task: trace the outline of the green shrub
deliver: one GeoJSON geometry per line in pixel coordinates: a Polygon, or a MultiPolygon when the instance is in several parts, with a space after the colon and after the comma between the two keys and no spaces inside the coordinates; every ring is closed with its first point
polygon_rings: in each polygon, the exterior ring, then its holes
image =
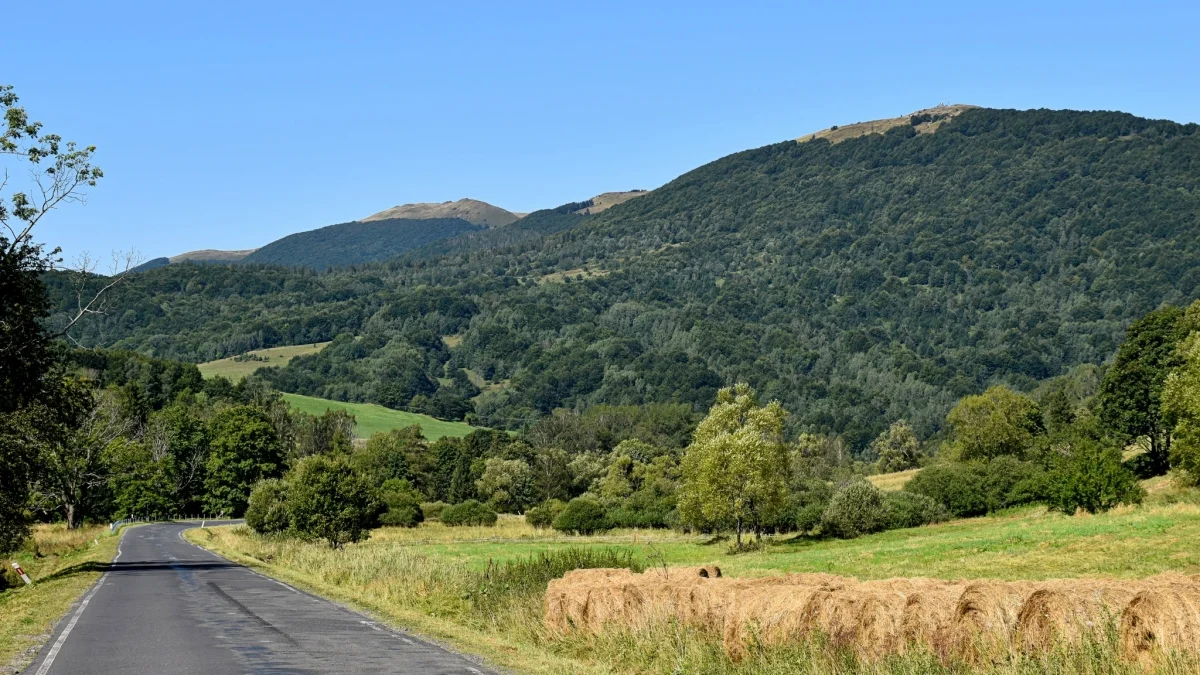
{"type": "Polygon", "coordinates": [[[675,496],[657,496],[648,491],[639,491],[620,501],[618,507],[607,510],[607,517],[610,528],[666,528],[670,526],[676,505],[675,496]]]}
{"type": "Polygon", "coordinates": [[[1144,489],[1138,484],[1136,476],[1123,464],[1119,448],[1089,439],[1077,439],[1065,454],[1057,459],[1049,481],[1051,488],[1050,507],[1070,515],[1080,508],[1091,513],[1104,511],[1123,503],[1132,504],[1141,503],[1145,495],[1144,489]]]}
{"type": "Polygon", "coordinates": [[[525,515],[525,519],[528,524],[538,529],[546,529],[551,527],[554,520],[566,507],[566,503],[557,499],[550,499],[528,510],[525,515]]]}
{"type": "Polygon", "coordinates": [[[392,478],[385,481],[380,489],[380,496],[386,510],[379,516],[379,523],[384,526],[415,527],[424,521],[424,515],[415,491],[407,480],[392,478]]]}
{"type": "Polygon", "coordinates": [[[287,503],[286,484],[281,479],[265,479],[257,482],[251,492],[245,516],[246,523],[251,529],[260,534],[277,534],[286,531],[291,525],[291,517],[287,503]]]}
{"type": "Polygon", "coordinates": [[[347,543],[357,542],[369,536],[369,529],[377,522],[380,506],[375,490],[363,475],[355,471],[344,459],[321,455],[303,458],[289,473],[287,479],[287,500],[294,530],[303,537],[324,539],[331,548],[340,548],[347,543]]]}
{"type": "Polygon", "coordinates": [[[842,485],[834,494],[821,519],[821,529],[824,534],[840,538],[853,538],[881,530],[886,527],[886,516],[881,492],[875,486],[865,479],[858,477],[842,485]]]}
{"type": "Polygon", "coordinates": [[[494,526],[498,517],[495,511],[477,500],[471,499],[458,504],[445,507],[441,512],[440,516],[441,522],[448,526],[494,526]]]}
{"type": "Polygon", "coordinates": [[[596,500],[586,497],[580,497],[570,501],[562,512],[553,521],[553,528],[560,531],[583,535],[606,531],[611,528],[604,507],[596,500]]]}
{"type": "Polygon", "coordinates": [[[444,502],[438,500],[433,502],[421,502],[420,507],[425,521],[436,521],[440,520],[443,510],[449,505],[444,502]]]}
{"type": "Polygon", "coordinates": [[[1046,497],[1044,490],[1044,471],[1036,464],[1009,456],[999,456],[983,465],[983,488],[989,512],[1030,503],[1044,501],[1046,497]]]}
{"type": "Polygon", "coordinates": [[[988,512],[989,505],[985,487],[986,477],[981,465],[975,463],[967,464],[955,462],[948,462],[925,467],[904,485],[903,491],[926,496],[943,505],[956,517],[969,517],[983,515],[988,512]]]}
{"type": "Polygon", "coordinates": [[[951,516],[950,512],[944,505],[925,495],[908,492],[898,491],[883,494],[883,501],[885,524],[885,529],[895,529],[916,527],[949,520],[951,516]]]}

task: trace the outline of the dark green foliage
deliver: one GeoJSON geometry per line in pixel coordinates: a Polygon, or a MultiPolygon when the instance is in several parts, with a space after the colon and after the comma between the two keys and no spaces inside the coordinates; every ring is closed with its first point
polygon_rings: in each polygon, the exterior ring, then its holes
{"type": "Polygon", "coordinates": [[[287,236],[263,246],[244,258],[243,263],[263,263],[321,269],[359,264],[391,258],[435,241],[486,228],[458,218],[435,219],[387,219],[367,222],[355,221],[333,225],[287,236]]]}
{"type": "Polygon", "coordinates": [[[666,495],[657,495],[648,490],[639,490],[630,495],[627,499],[623,500],[614,508],[609,509],[605,515],[610,528],[628,528],[659,529],[672,527],[676,524],[677,516],[675,511],[676,501],[674,494],[666,495]]]}
{"type": "Polygon", "coordinates": [[[494,526],[498,517],[495,511],[477,500],[471,499],[458,504],[444,507],[441,511],[439,518],[444,525],[451,526],[494,526]]]}
{"type": "Polygon", "coordinates": [[[1057,458],[1048,478],[1050,487],[1049,502],[1052,508],[1071,515],[1081,508],[1090,513],[1106,511],[1120,504],[1139,504],[1144,499],[1145,491],[1138,483],[1135,475],[1122,464],[1120,449],[1108,443],[1087,438],[1076,438],[1062,456],[1057,458]]]}
{"type": "Polygon", "coordinates": [[[949,520],[951,515],[948,509],[940,503],[929,497],[916,493],[901,491],[883,493],[883,502],[885,529],[895,529],[917,527],[949,520]]]}
{"type": "Polygon", "coordinates": [[[384,482],[379,492],[385,510],[379,517],[379,524],[384,526],[415,527],[424,521],[425,517],[417,494],[407,480],[392,478],[384,482]]]}
{"type": "Polygon", "coordinates": [[[903,486],[904,491],[926,496],[943,505],[956,517],[971,517],[987,514],[989,507],[985,486],[986,478],[981,465],[977,463],[946,462],[928,466],[922,469],[903,486]]]}
{"type": "Polygon", "coordinates": [[[282,480],[274,478],[260,480],[251,491],[245,515],[246,523],[255,532],[266,535],[283,533],[291,527],[291,516],[287,499],[286,483],[282,480]]]}
{"type": "Polygon", "coordinates": [[[370,528],[376,524],[380,509],[376,491],[363,476],[355,472],[344,458],[315,455],[301,460],[288,474],[286,492],[293,530],[302,537],[324,539],[331,548],[340,548],[346,544],[360,541],[368,536],[370,528]]]}
{"type": "Polygon", "coordinates": [[[147,261],[135,267],[130,271],[133,273],[142,272],[161,267],[164,267],[170,264],[170,259],[166,257],[159,257],[147,261]]]}
{"type": "Polygon", "coordinates": [[[611,526],[604,508],[598,501],[585,497],[578,497],[570,501],[565,508],[552,522],[553,529],[574,534],[587,535],[607,531],[611,526]]]}
{"type": "Polygon", "coordinates": [[[888,522],[882,493],[868,481],[860,477],[852,480],[839,487],[832,497],[821,518],[821,529],[824,534],[840,538],[852,538],[886,529],[888,522]]]}
{"type": "Polygon", "coordinates": [[[283,473],[283,457],[279,439],[269,417],[260,409],[248,406],[238,406],[223,411],[215,416],[209,425],[210,450],[206,464],[205,491],[205,505],[209,513],[240,517],[246,508],[251,487],[261,479],[277,477],[283,473]]]}
{"type": "Polygon", "coordinates": [[[1111,366],[1106,373],[1097,396],[1101,420],[1126,440],[1131,440],[1144,436],[1150,440],[1150,450],[1134,465],[1139,474],[1146,477],[1164,474],[1169,468],[1170,424],[1165,424],[1160,410],[1163,385],[1170,369],[1178,365],[1177,344],[1188,334],[1181,308],[1169,306],[1150,313],[1131,324],[1111,366]]]}
{"type": "Polygon", "coordinates": [[[30,483],[34,476],[36,453],[28,441],[35,433],[26,420],[26,415],[15,415],[11,414],[0,414],[0,553],[6,553],[17,549],[30,533],[27,512],[30,494],[30,483]]]}
{"type": "Polygon", "coordinates": [[[546,529],[551,527],[555,519],[566,507],[566,503],[557,499],[551,499],[529,509],[525,514],[526,523],[538,529],[546,529]]]}
{"type": "Polygon", "coordinates": [[[1036,502],[1044,501],[1046,494],[1046,479],[1043,468],[1032,462],[1022,461],[1010,456],[1001,456],[982,465],[982,487],[989,512],[1036,502]]]}
{"type": "Polygon", "coordinates": [[[518,596],[543,595],[549,582],[575,569],[622,568],[641,573],[646,569],[645,563],[634,557],[631,551],[598,550],[575,548],[568,548],[496,565],[489,561],[488,569],[478,577],[469,595],[476,609],[484,610],[498,606],[506,597],[518,596]]]}

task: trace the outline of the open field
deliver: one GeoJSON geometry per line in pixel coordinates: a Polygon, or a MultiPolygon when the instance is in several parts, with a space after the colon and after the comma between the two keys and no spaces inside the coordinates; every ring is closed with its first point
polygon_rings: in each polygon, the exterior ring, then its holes
{"type": "Polygon", "coordinates": [[[368,437],[376,433],[419,424],[423,435],[430,440],[436,440],[444,436],[464,437],[476,428],[461,422],[439,420],[426,415],[395,410],[374,404],[348,403],[294,394],[284,393],[283,398],[294,407],[308,414],[319,415],[330,409],[347,411],[354,415],[357,423],[356,434],[361,437],[368,437]]]}
{"type": "Polygon", "coordinates": [[[17,673],[35,655],[37,647],[47,639],[55,623],[81,594],[99,578],[105,566],[115,555],[119,537],[109,534],[107,526],[90,526],[69,532],[63,524],[35,526],[33,537],[22,550],[3,560],[6,571],[17,585],[0,593],[0,666],[0,673],[17,673]],[[36,583],[27,587],[11,574],[11,565],[14,561],[19,563],[36,583]]]}
{"type": "Polygon", "coordinates": [[[885,474],[879,474],[868,476],[868,480],[878,488],[884,491],[896,491],[901,489],[920,469],[912,469],[910,470],[902,471],[885,474]]]}
{"type": "Polygon", "coordinates": [[[330,343],[327,342],[313,344],[286,346],[257,350],[247,353],[265,359],[265,361],[255,360],[235,361],[233,357],[197,364],[202,376],[206,378],[218,376],[223,376],[235,382],[239,381],[260,368],[275,366],[284,366],[293,358],[318,352],[330,343]]]}
{"type": "MultiPolygon", "coordinates": [[[[495,528],[449,528],[433,522],[411,530],[389,528],[376,530],[370,540],[336,553],[319,544],[264,540],[240,528],[217,528],[188,534],[198,543],[278,577],[373,612],[388,621],[446,641],[520,672],[801,672],[824,673],[859,672],[1141,673],[1116,657],[1116,643],[992,664],[972,671],[945,667],[930,654],[914,653],[881,663],[865,664],[807,643],[754,652],[736,664],[728,660],[720,642],[677,623],[639,631],[610,630],[600,635],[555,636],[546,632],[541,593],[509,593],[486,584],[504,566],[545,554],[549,561],[573,551],[631,556],[643,566],[718,564],[729,577],[758,577],[790,572],[824,572],[865,580],[905,577],[1023,580],[1062,578],[1140,578],[1171,571],[1193,574],[1200,572],[1200,493],[1159,480],[1150,483],[1148,504],[1093,516],[1062,516],[1037,508],[907,530],[896,530],[847,541],[817,540],[787,536],[769,539],[762,551],[729,555],[728,541],[664,531],[615,531],[604,536],[576,537],[532,529],[516,517],[503,518],[495,528]]],[[[1194,672],[1190,663],[1165,665],[1160,672],[1194,672]]]]}

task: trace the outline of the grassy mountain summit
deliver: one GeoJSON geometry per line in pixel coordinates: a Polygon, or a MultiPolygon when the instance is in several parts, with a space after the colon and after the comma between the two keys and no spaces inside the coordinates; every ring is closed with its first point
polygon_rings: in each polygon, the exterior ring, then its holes
{"type": "Polygon", "coordinates": [[[315,359],[297,359],[273,378],[291,392],[400,406],[405,396],[432,396],[431,381],[467,369],[488,384],[473,400],[481,424],[515,425],[559,407],[670,401],[706,408],[718,386],[740,380],[783,402],[795,427],[839,433],[859,449],[895,419],[906,418],[923,438],[937,432],[953,400],[1002,381],[1025,391],[1078,365],[1102,363],[1111,356],[1130,320],[1164,303],[1184,304],[1200,295],[1200,127],[1119,113],[971,108],[945,119],[929,134],[908,123],[842,140],[789,141],[729,155],[598,215],[538,211],[545,228],[495,245],[460,248],[314,276],[273,268],[166,267],[139,274],[125,290],[123,316],[101,318],[80,339],[188,359],[206,360],[253,348],[327,341],[344,332],[361,337],[315,359]],[[431,335],[456,337],[449,348],[431,335]]]}
{"type": "Polygon", "coordinates": [[[498,227],[510,224],[518,219],[518,215],[496,206],[477,200],[467,198],[439,203],[419,203],[399,205],[363,218],[362,223],[379,220],[402,219],[419,220],[457,218],[473,224],[488,227],[498,227]]]}

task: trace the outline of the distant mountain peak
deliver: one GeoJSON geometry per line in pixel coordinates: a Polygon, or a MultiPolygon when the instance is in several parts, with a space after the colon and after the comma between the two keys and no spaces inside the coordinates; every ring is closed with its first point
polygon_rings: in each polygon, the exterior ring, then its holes
{"type": "Polygon", "coordinates": [[[634,190],[624,191],[608,192],[602,193],[584,202],[586,205],[572,212],[574,213],[585,214],[596,214],[629,200],[649,193],[647,190],[635,189],[634,190]]]}
{"type": "Polygon", "coordinates": [[[455,201],[448,201],[440,203],[415,203],[396,206],[361,219],[361,222],[394,219],[409,219],[420,220],[450,218],[458,218],[473,224],[488,227],[499,227],[507,225],[518,220],[519,216],[514,213],[479,200],[466,198],[455,201]]]}
{"type": "Polygon", "coordinates": [[[846,125],[838,125],[800,137],[796,141],[803,142],[823,137],[834,143],[874,133],[883,133],[892,128],[903,125],[911,125],[920,133],[932,133],[944,122],[968,110],[980,107],[968,104],[940,104],[935,107],[923,109],[899,117],[867,121],[846,125]]]}

